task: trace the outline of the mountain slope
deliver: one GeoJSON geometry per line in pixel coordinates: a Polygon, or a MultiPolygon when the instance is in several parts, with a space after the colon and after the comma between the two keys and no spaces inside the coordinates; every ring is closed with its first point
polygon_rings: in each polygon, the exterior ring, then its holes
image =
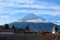
{"type": "Polygon", "coordinates": [[[51,32],[53,27],[55,26],[59,28],[60,28],[60,26],[57,25],[52,23],[38,23],[26,22],[16,22],[9,24],[11,28],[12,25],[15,25],[15,27],[20,28],[25,28],[28,24],[29,26],[31,31],[42,31],[42,30],[51,32]]]}
{"type": "Polygon", "coordinates": [[[42,31],[42,30],[51,32],[53,27],[55,26],[59,28],[60,28],[60,26],[50,22],[45,20],[44,18],[36,16],[35,14],[29,14],[27,15],[23,18],[18,20],[17,22],[14,22],[8,25],[10,25],[11,28],[13,24],[14,25],[16,26],[14,27],[21,28],[25,28],[28,24],[29,26],[31,31],[42,31]]]}
{"type": "Polygon", "coordinates": [[[24,20],[30,20],[39,19],[46,20],[41,17],[34,15],[36,14],[30,13],[23,18],[21,19],[24,20]]]}
{"type": "Polygon", "coordinates": [[[43,18],[35,15],[36,14],[30,13],[24,17],[23,18],[18,20],[18,22],[46,22],[48,21],[43,18]]]}

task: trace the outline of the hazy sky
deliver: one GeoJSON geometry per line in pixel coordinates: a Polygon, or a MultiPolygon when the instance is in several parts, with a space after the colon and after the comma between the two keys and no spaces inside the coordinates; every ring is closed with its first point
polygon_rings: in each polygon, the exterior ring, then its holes
{"type": "MultiPolygon", "coordinates": [[[[46,15],[54,16],[54,17],[51,17],[52,19],[55,17],[56,18],[60,19],[60,0],[0,0],[0,24],[10,23],[12,22],[15,21],[25,16],[26,14],[28,14],[28,13],[35,13],[36,15],[38,15],[38,16],[41,14],[44,15],[46,14],[46,15]]],[[[47,19],[48,19],[48,16],[47,16],[47,19]]],[[[54,19],[57,20],[57,19],[54,19]]],[[[44,17],[44,16],[43,17],[44,17]]],[[[49,18],[50,18],[50,17],[49,18]]]]}

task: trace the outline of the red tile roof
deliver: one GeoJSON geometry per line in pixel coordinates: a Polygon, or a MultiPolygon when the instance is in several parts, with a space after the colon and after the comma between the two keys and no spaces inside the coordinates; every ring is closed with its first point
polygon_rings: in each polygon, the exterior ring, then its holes
{"type": "Polygon", "coordinates": [[[14,32],[14,29],[0,29],[0,32],[14,32]]]}

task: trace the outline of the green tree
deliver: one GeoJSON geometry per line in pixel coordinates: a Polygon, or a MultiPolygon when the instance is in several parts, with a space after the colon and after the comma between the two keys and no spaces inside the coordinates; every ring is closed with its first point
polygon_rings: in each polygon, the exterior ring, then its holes
{"type": "Polygon", "coordinates": [[[0,29],[3,29],[3,26],[0,26],[0,29]]]}
{"type": "Polygon", "coordinates": [[[13,24],[12,29],[15,29],[15,26],[13,24]]]}
{"type": "Polygon", "coordinates": [[[59,30],[58,27],[55,27],[56,32],[59,30]]]}
{"type": "Polygon", "coordinates": [[[30,28],[28,24],[25,28],[25,30],[30,30],[30,28]]]}
{"type": "Polygon", "coordinates": [[[28,24],[25,28],[24,33],[29,33],[30,32],[30,28],[28,24]]]}
{"type": "Polygon", "coordinates": [[[5,24],[4,27],[5,29],[9,29],[9,25],[7,24],[5,24]]]}

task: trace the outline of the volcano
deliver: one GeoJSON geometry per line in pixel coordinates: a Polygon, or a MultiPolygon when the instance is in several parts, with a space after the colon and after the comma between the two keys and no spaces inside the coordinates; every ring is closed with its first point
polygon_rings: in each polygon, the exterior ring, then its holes
{"type": "Polygon", "coordinates": [[[34,14],[32,13],[27,14],[24,18],[23,16],[23,18],[18,20],[18,22],[47,22],[47,20],[34,14]]]}
{"type": "Polygon", "coordinates": [[[30,28],[30,31],[42,31],[42,30],[51,32],[53,27],[55,26],[60,28],[60,26],[50,22],[43,18],[36,15],[32,13],[28,14],[26,16],[21,19],[19,19],[15,22],[9,24],[11,28],[13,24],[16,28],[25,28],[28,24],[30,28]]]}

